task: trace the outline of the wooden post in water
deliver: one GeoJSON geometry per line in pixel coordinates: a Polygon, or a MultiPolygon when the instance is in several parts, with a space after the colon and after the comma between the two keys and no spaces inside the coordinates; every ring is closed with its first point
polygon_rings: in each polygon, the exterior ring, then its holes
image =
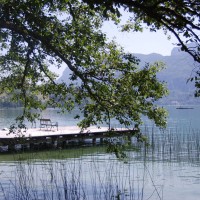
{"type": "Polygon", "coordinates": [[[103,138],[100,138],[100,144],[103,144],[103,138]]]}
{"type": "Polygon", "coordinates": [[[65,148],[67,144],[66,140],[63,140],[61,145],[63,149],[64,148],[65,148]]]}
{"type": "Polygon", "coordinates": [[[58,142],[56,138],[52,137],[52,146],[55,148],[57,148],[58,142]]]}
{"type": "Polygon", "coordinates": [[[15,144],[14,143],[10,143],[8,146],[8,151],[15,151],[15,144]]]}
{"type": "Polygon", "coordinates": [[[93,144],[97,143],[96,142],[96,138],[93,138],[92,141],[93,144]]]}
{"type": "Polygon", "coordinates": [[[29,144],[30,148],[30,150],[33,150],[35,145],[34,144],[33,142],[30,142],[30,146],[29,144]]]}

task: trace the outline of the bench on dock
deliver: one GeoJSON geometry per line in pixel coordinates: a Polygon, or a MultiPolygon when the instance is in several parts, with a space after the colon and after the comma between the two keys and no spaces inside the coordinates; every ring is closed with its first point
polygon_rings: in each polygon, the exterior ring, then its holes
{"type": "Polygon", "coordinates": [[[57,127],[57,131],[58,129],[58,122],[52,122],[51,119],[40,119],[40,131],[41,129],[41,128],[45,128],[49,129],[50,127],[50,131],[53,127],[57,127]]]}

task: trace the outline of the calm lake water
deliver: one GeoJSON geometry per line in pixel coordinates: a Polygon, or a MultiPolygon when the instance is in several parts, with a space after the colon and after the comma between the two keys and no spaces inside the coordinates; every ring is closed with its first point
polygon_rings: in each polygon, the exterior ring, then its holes
{"type": "MultiPolygon", "coordinates": [[[[5,154],[0,154],[0,199],[63,199],[103,199],[122,199],[120,200],[130,199],[139,200],[146,199],[183,200],[181,199],[194,200],[200,200],[200,123],[199,119],[200,107],[196,106],[192,109],[182,110],[172,106],[168,106],[169,113],[168,126],[166,130],[161,130],[157,128],[150,122],[146,121],[142,129],[149,138],[151,146],[148,150],[143,147],[138,151],[131,151],[127,152],[129,156],[126,160],[122,160],[116,159],[115,155],[110,153],[106,153],[106,147],[88,145],[80,147],[76,147],[63,150],[16,154],[9,155],[5,154]]],[[[70,114],[61,115],[57,110],[49,109],[41,115],[52,119],[59,122],[59,126],[67,126],[76,125],[77,121],[70,114]]],[[[22,111],[19,109],[0,109],[0,128],[8,127],[13,123],[15,118],[22,111]]]]}

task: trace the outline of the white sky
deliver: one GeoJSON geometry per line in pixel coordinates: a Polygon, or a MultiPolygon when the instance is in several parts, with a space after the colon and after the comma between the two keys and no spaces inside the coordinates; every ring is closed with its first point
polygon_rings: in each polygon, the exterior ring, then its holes
{"type": "Polygon", "coordinates": [[[123,32],[119,32],[117,29],[116,25],[115,25],[111,22],[106,22],[106,23],[103,28],[103,33],[104,31],[107,35],[109,39],[116,38],[115,41],[121,45],[124,49],[126,52],[133,53],[139,53],[143,54],[158,53],[162,55],[166,56],[171,54],[171,50],[177,45],[174,44],[178,41],[173,37],[171,35],[171,39],[169,40],[162,30],[155,32],[151,32],[147,30],[145,28],[143,32],[129,32],[131,33],[123,32]]]}

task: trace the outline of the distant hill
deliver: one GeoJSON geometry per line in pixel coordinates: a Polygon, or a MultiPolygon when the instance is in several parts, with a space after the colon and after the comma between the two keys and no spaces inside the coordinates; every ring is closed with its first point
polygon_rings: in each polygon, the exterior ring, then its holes
{"type": "MultiPolygon", "coordinates": [[[[195,75],[195,63],[192,57],[188,54],[184,52],[180,51],[180,48],[176,47],[172,49],[171,54],[170,56],[163,56],[159,54],[154,53],[146,55],[142,54],[133,54],[141,60],[140,65],[140,66],[144,66],[146,62],[147,63],[152,63],[156,61],[161,61],[165,63],[166,65],[166,69],[165,69],[157,75],[159,79],[166,82],[167,84],[168,89],[170,90],[170,94],[167,98],[163,98],[160,102],[160,103],[165,104],[196,104],[199,102],[199,98],[194,98],[194,93],[195,89],[194,84],[193,82],[189,82],[187,83],[188,78],[189,78],[194,75],[195,75]]],[[[70,83],[69,76],[70,73],[68,68],[66,68],[61,76],[58,81],[59,82],[65,81],[66,83],[70,83]]]]}
{"type": "Polygon", "coordinates": [[[170,91],[170,95],[166,98],[165,98],[161,101],[166,104],[172,104],[176,103],[183,104],[195,104],[199,102],[199,98],[194,98],[194,90],[195,92],[194,82],[187,82],[188,78],[195,75],[195,70],[196,64],[193,59],[190,55],[186,53],[181,51],[180,48],[175,47],[171,52],[171,56],[163,56],[159,54],[155,54],[155,53],[147,55],[141,54],[133,54],[141,60],[140,66],[141,65],[142,66],[147,62],[152,63],[156,61],[161,61],[165,63],[166,65],[166,69],[165,69],[157,75],[159,79],[166,82],[167,86],[170,91]]]}

